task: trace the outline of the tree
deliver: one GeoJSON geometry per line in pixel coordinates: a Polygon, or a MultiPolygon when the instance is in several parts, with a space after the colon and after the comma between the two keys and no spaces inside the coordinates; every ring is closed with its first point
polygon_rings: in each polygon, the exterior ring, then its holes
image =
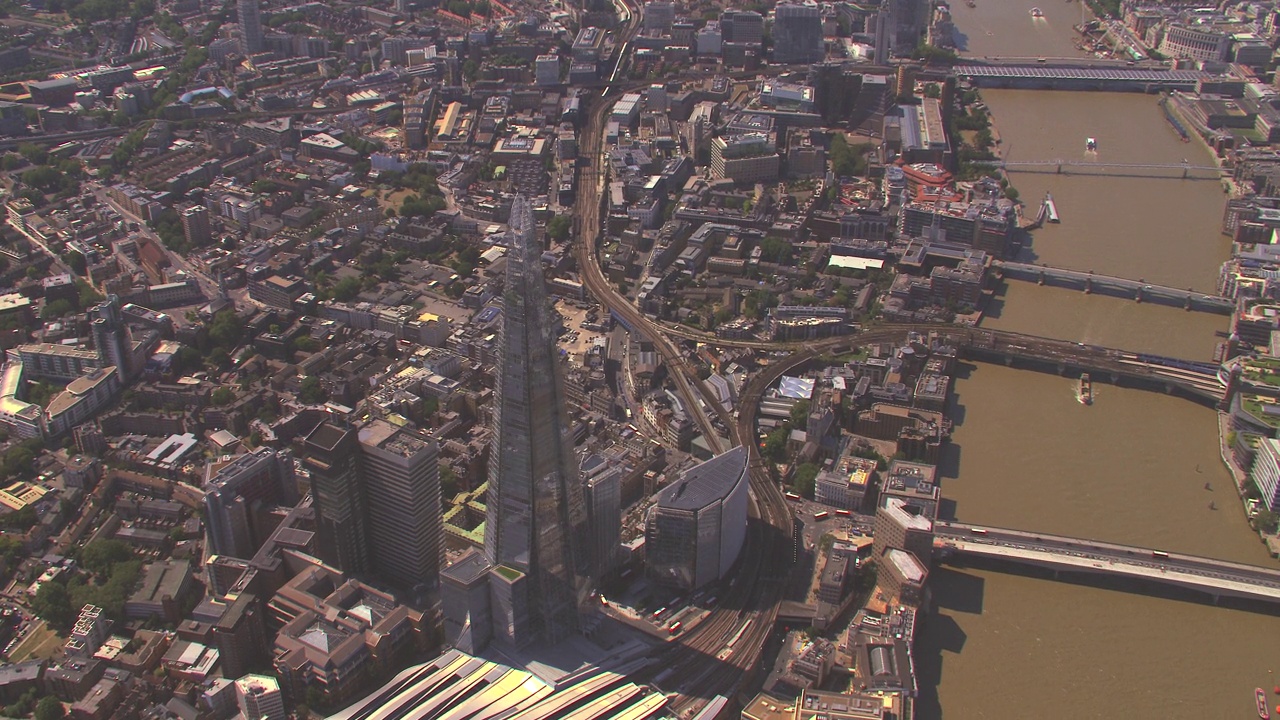
{"type": "Polygon", "coordinates": [[[62,317],[75,311],[75,306],[68,300],[60,298],[51,302],[46,302],[41,310],[41,317],[44,319],[52,319],[62,317]]]}
{"type": "Polygon", "coordinates": [[[791,260],[793,250],[791,244],[784,239],[773,236],[768,236],[760,243],[762,258],[764,261],[784,265],[789,264],[791,260]]]}
{"type": "Polygon", "coordinates": [[[348,276],[337,282],[330,291],[333,299],[341,301],[349,301],[353,299],[358,295],[362,288],[360,277],[348,276]]]}
{"type": "Polygon", "coordinates": [[[789,423],[784,423],[782,426],[769,433],[762,449],[762,455],[774,462],[779,462],[785,458],[786,451],[791,429],[789,423]]]}
{"type": "Polygon", "coordinates": [[[216,347],[226,350],[232,349],[238,345],[243,334],[243,325],[233,310],[223,310],[216,315],[210,327],[209,334],[210,339],[216,347]]]}
{"type": "Polygon", "coordinates": [[[0,518],[0,523],[3,527],[20,530],[24,531],[32,527],[39,521],[39,517],[36,512],[33,505],[27,505],[0,518]]]}
{"type": "Polygon", "coordinates": [[[790,419],[793,425],[802,427],[807,426],[811,404],[809,400],[800,400],[792,406],[790,413],[790,419]]]}
{"type": "Polygon", "coordinates": [[[1277,532],[1277,526],[1280,525],[1280,514],[1266,509],[1259,511],[1254,520],[1258,529],[1262,532],[1267,534],[1271,534],[1277,532]]]}
{"type": "Polygon", "coordinates": [[[60,629],[69,627],[73,618],[70,597],[66,587],[62,583],[55,581],[43,583],[32,600],[31,607],[33,612],[54,627],[60,629]]]}
{"type": "Polygon", "coordinates": [[[570,216],[564,215],[557,215],[550,220],[547,225],[547,233],[554,241],[563,241],[568,238],[572,225],[572,220],[570,216]]]}
{"type": "Polygon", "coordinates": [[[308,404],[319,404],[325,402],[328,398],[328,394],[318,377],[314,376],[305,376],[301,383],[301,388],[298,397],[301,402],[308,404]]]}
{"type": "Polygon", "coordinates": [[[216,406],[223,406],[228,405],[235,401],[236,395],[234,391],[227,387],[219,387],[213,391],[210,397],[210,401],[216,406]]]}
{"type": "Polygon", "coordinates": [[[40,699],[36,706],[34,713],[35,720],[60,720],[66,717],[66,712],[64,707],[57,697],[50,695],[40,699]]]}
{"type": "Polygon", "coordinates": [[[817,465],[810,463],[806,463],[797,467],[793,479],[792,486],[797,493],[807,498],[812,498],[814,494],[816,478],[820,469],[817,465]]]}
{"type": "Polygon", "coordinates": [[[129,561],[134,559],[133,550],[124,542],[112,539],[92,541],[82,549],[79,555],[79,561],[81,565],[92,572],[100,574],[109,574],[115,564],[129,561]]]}
{"type": "Polygon", "coordinates": [[[830,154],[831,171],[837,176],[850,177],[865,175],[867,168],[866,155],[867,145],[861,144],[854,146],[849,145],[843,133],[838,132],[832,135],[830,154]]]}

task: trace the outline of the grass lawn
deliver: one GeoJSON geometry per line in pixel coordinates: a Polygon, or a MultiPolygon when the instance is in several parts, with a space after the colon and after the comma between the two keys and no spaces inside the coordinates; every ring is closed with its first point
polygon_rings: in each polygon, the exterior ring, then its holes
{"type": "Polygon", "coordinates": [[[12,663],[19,663],[33,658],[44,659],[51,659],[63,645],[63,639],[43,621],[38,621],[38,623],[16,648],[8,660],[12,663]]]}

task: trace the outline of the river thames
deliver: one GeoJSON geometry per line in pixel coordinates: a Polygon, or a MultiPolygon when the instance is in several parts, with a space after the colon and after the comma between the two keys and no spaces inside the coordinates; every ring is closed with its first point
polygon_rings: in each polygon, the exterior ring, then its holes
{"type": "MultiPolygon", "coordinates": [[[[1280,618],[1177,600],[967,568],[939,568],[930,580],[938,609],[926,619],[917,644],[923,718],[1191,718],[1255,716],[1252,688],[1279,684],[1280,656],[1264,638],[1280,637],[1280,618]]],[[[1095,383],[1096,403],[1087,407],[1076,402],[1073,379],[983,364],[962,366],[955,387],[953,448],[942,468],[945,510],[961,521],[1128,543],[1264,565],[1274,563],[1249,527],[1218,452],[1215,411],[1175,397],[1095,383]]],[[[1226,195],[1214,172],[1182,179],[1180,169],[1137,178],[1097,168],[1066,173],[1014,172],[1009,178],[1032,209],[1046,192],[1052,193],[1063,222],[1036,231],[1019,260],[1110,274],[1211,293],[1231,243],[1219,230],[1226,195]]],[[[1098,139],[1097,161],[1210,165],[1213,158],[1199,141],[1184,143],[1164,119],[1154,96],[1138,94],[984,90],[1007,160],[1085,160],[1085,137],[1098,139]]],[[[1209,360],[1228,318],[1011,280],[981,325],[1194,360],[1209,360]]],[[[956,3],[951,8],[966,53],[977,56],[1078,57],[1072,25],[1080,21],[1080,5],[1059,0],[977,0],[975,9],[956,3]],[[1029,9],[1038,2],[1046,19],[1032,19],[1029,9]]]]}

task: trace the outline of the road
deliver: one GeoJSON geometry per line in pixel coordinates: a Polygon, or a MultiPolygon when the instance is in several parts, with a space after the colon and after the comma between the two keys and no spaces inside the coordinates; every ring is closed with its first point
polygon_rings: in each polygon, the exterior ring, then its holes
{"type": "Polygon", "coordinates": [[[202,292],[206,298],[218,297],[218,283],[197,269],[181,254],[170,251],[159,238],[150,228],[143,219],[130,212],[112,199],[105,188],[96,183],[88,184],[97,200],[111,208],[122,217],[137,223],[139,228],[137,232],[163,249],[173,266],[195,278],[198,282],[202,292]]]}

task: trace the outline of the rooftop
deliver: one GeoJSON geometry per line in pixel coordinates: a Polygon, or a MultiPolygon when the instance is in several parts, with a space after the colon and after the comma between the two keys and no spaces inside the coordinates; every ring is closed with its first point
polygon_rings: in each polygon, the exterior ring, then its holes
{"type": "Polygon", "coordinates": [[[681,479],[660,492],[658,502],[659,507],[683,510],[699,510],[729,495],[746,474],[748,457],[745,447],[739,446],[693,467],[686,471],[681,479]]]}

